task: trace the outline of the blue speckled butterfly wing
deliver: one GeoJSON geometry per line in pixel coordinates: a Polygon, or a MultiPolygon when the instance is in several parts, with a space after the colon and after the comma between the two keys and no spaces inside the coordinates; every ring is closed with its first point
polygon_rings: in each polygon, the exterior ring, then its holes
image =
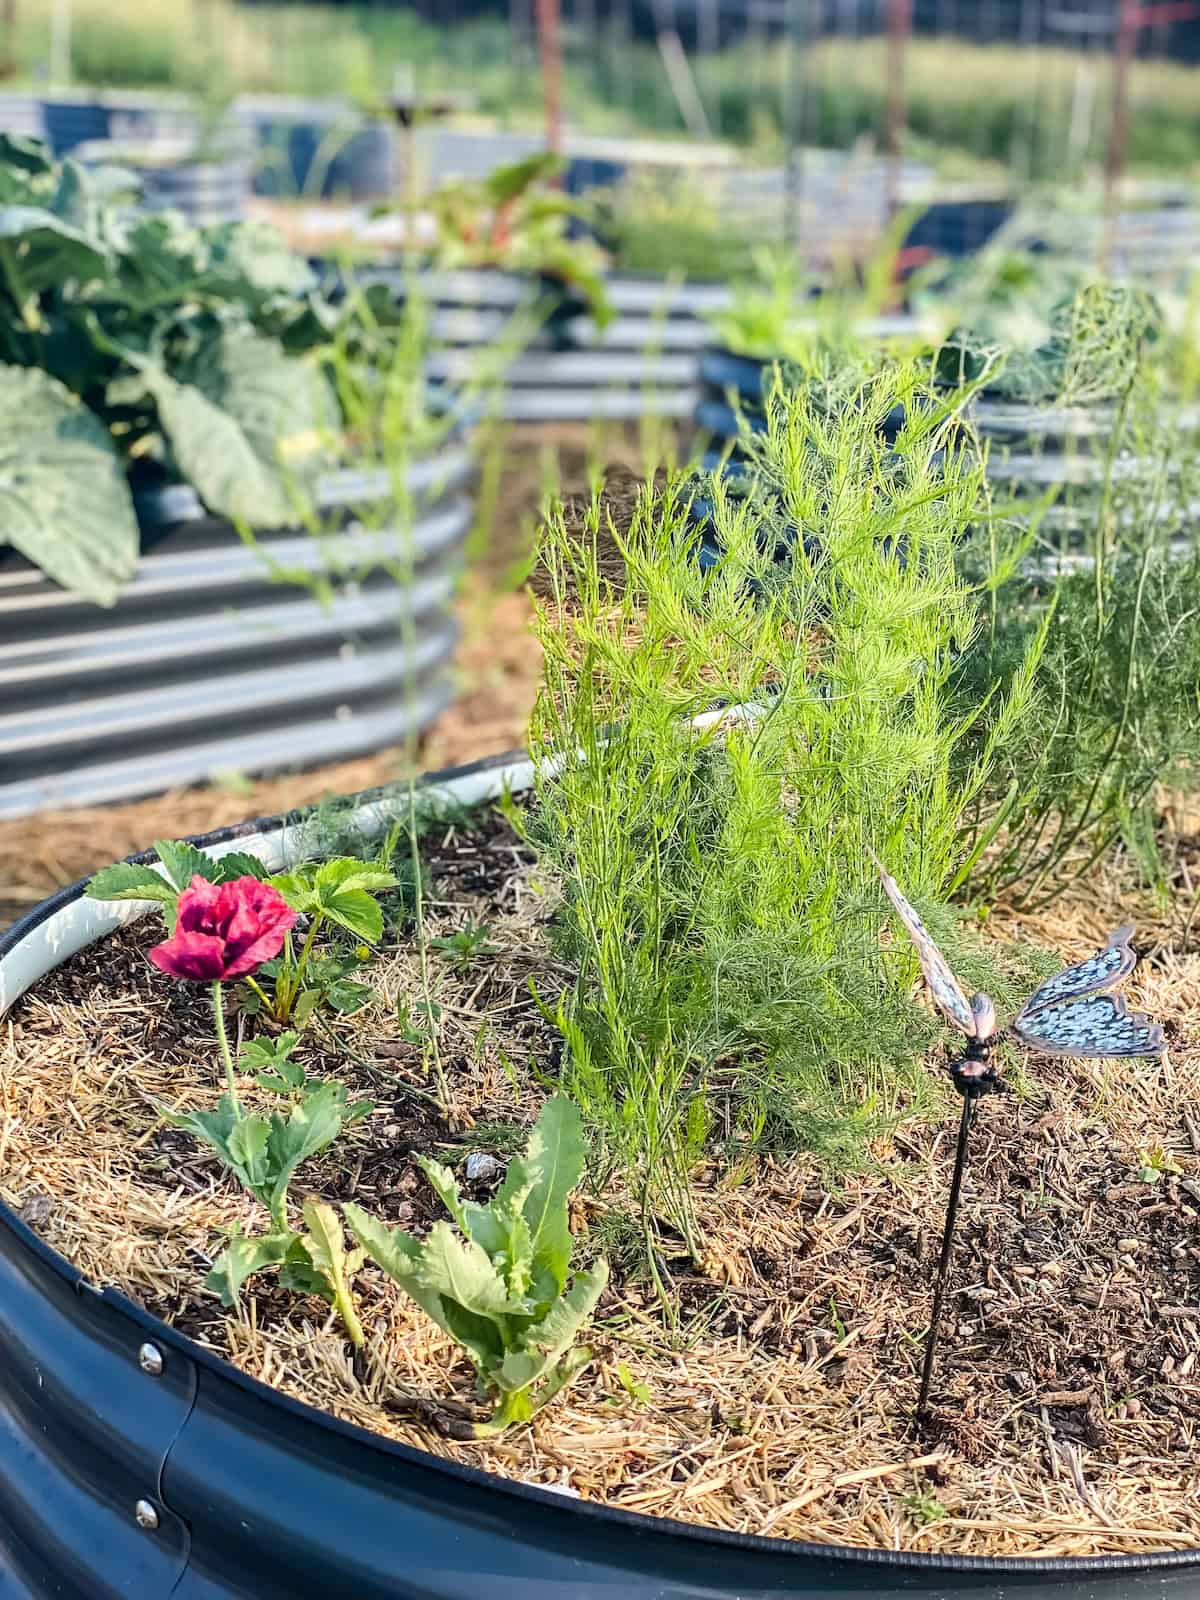
{"type": "Polygon", "coordinates": [[[1085,960],[1063,970],[1042,984],[1024,1005],[1017,1020],[1022,1021],[1043,1008],[1087,995],[1107,991],[1133,971],[1137,958],[1129,943],[1134,931],[1133,926],[1124,926],[1113,932],[1104,948],[1085,960]]]}
{"type": "Polygon", "coordinates": [[[968,999],[916,911],[884,868],[878,857],[871,851],[885,890],[906,928],[917,950],[925,979],[936,1004],[950,1022],[970,1038],[977,1037],[976,1023],[968,999]]]}
{"type": "Polygon", "coordinates": [[[1128,1012],[1121,996],[1092,993],[1044,1006],[1032,1012],[1025,1011],[1013,1022],[1012,1031],[1027,1044],[1038,1051],[1057,1056],[1107,1058],[1161,1055],[1165,1045],[1160,1026],[1144,1014],[1128,1012]]]}

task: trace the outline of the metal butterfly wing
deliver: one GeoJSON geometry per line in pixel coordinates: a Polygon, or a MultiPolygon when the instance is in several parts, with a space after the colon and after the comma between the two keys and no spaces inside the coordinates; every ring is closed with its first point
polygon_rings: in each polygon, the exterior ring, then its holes
{"type": "Polygon", "coordinates": [[[1032,995],[1013,1022],[1012,1031],[1028,1045],[1046,1054],[1082,1057],[1137,1057],[1161,1054],[1165,1047],[1161,1027],[1143,1014],[1128,1012],[1123,998],[1105,993],[1133,971],[1137,959],[1129,943],[1134,930],[1128,925],[1114,931],[1103,950],[1047,980],[1032,995]]]}
{"type": "Polygon", "coordinates": [[[934,1000],[947,1019],[969,1038],[977,1038],[978,1031],[975,1017],[967,997],[916,911],[890,876],[873,850],[868,850],[879,871],[884,889],[904,924],[917,950],[924,976],[934,1000]]]}

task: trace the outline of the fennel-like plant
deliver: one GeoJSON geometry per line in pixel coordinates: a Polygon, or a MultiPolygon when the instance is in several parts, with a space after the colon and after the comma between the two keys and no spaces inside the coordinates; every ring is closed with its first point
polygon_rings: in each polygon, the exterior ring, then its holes
{"type": "Polygon", "coordinates": [[[900,857],[919,902],[937,900],[964,869],[959,821],[988,783],[998,754],[1025,712],[1040,637],[1006,695],[982,696],[965,718],[951,700],[954,661],[980,626],[974,595],[955,571],[955,552],[982,506],[983,471],[957,426],[962,399],[932,394],[911,364],[897,363],[851,387],[838,405],[778,386],[766,402],[767,433],[746,443],[762,494],[735,501],[719,477],[706,484],[719,551],[704,571],[697,562],[685,479],[646,489],[628,527],[601,529],[598,506],[581,538],[552,515],[542,550],[551,592],[538,617],[546,674],[534,722],[534,752],[552,757],[542,772],[529,833],[560,877],[565,893],[554,936],[578,975],[556,1011],[568,1044],[565,1083],[602,1132],[604,1153],[640,1189],[649,1233],[656,1209],[688,1229],[687,1173],[717,1129],[741,1139],[788,1139],[850,1161],[895,1110],[923,1031],[878,961],[879,920],[867,843],[900,857]],[[903,404],[909,421],[890,447],[881,424],[903,404]],[[621,555],[624,582],[600,556],[601,534],[621,555]],[[965,763],[958,752],[972,730],[978,742],[965,763]]]}

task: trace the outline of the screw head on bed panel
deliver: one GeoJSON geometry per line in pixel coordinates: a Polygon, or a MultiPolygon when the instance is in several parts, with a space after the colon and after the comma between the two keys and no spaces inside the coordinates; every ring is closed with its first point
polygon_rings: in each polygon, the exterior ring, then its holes
{"type": "Polygon", "coordinates": [[[149,1375],[157,1376],[162,1374],[164,1367],[164,1359],[161,1351],[156,1345],[146,1342],[141,1345],[138,1354],[138,1362],[142,1371],[149,1375]]]}

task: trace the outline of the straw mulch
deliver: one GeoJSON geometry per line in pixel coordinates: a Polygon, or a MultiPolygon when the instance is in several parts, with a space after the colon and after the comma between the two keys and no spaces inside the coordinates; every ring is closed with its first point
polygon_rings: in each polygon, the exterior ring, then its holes
{"type": "MultiPolygon", "coordinates": [[[[830,1190],[811,1160],[715,1162],[695,1178],[705,1248],[696,1262],[666,1233],[659,1241],[674,1311],[670,1320],[636,1269],[636,1251],[619,1258],[592,1337],[600,1359],[530,1427],[490,1443],[456,1443],[393,1409],[406,1397],[472,1399],[471,1373],[453,1346],[371,1265],[357,1279],[372,1354],[364,1383],[354,1378],[343,1338],[320,1301],[283,1294],[267,1275],[248,1286],[239,1315],[226,1315],[201,1284],[226,1227],[260,1228],[261,1218],[202,1148],[159,1122],[153,1104],[211,1105],[220,1086],[206,996],[162,977],[143,956],[158,926],[151,921],[75,958],[16,1007],[0,1059],[0,1195],[96,1282],[112,1283],[255,1376],[369,1429],[524,1480],[569,1487],[587,1499],[727,1529],[922,1551],[1058,1555],[1200,1547],[1200,1128],[1200,960],[1173,919],[1162,915],[1145,927],[1130,999],[1165,1020],[1171,1048],[1160,1064],[1035,1063],[1032,1092],[985,1101],[977,1121],[932,1432],[918,1438],[909,1425],[952,1149],[954,1103],[932,1125],[906,1124],[873,1148],[878,1165],[830,1190]]],[[[378,1109],[300,1175],[292,1191],[358,1202],[420,1233],[439,1212],[411,1152],[509,1154],[541,1098],[528,1067],[553,1068],[556,1043],[528,993],[531,974],[550,1002],[564,977],[545,945],[550,896],[505,828],[492,820],[436,842],[431,933],[486,921],[493,950],[464,968],[434,956],[450,1114],[437,1113],[417,1050],[397,1040],[395,1003],[420,992],[411,938],[396,937],[373,972],[380,1003],[312,1031],[306,1043],[309,1072],[336,1072],[378,1109]]],[[[993,917],[998,936],[1020,931],[1077,958],[1134,908],[1116,880],[1037,918],[993,917]]],[[[575,1203],[585,1253],[619,1240],[620,1188],[575,1203]]],[[[496,1179],[466,1186],[480,1199],[496,1179]]]]}

